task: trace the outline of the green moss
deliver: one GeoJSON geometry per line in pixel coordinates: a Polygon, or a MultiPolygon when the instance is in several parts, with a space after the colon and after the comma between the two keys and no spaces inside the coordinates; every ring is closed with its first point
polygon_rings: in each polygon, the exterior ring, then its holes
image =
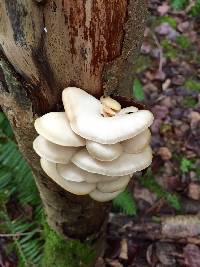
{"type": "Polygon", "coordinates": [[[189,97],[185,97],[182,103],[183,107],[187,108],[191,108],[195,107],[195,106],[197,103],[197,101],[194,97],[188,96],[189,97]]]}
{"type": "Polygon", "coordinates": [[[89,245],[81,243],[80,241],[76,240],[67,240],[62,239],[59,235],[49,228],[49,226],[45,226],[45,242],[44,255],[42,263],[42,267],[80,267],[78,266],[85,267],[92,266],[93,261],[95,257],[95,254],[89,246],[89,245]]]}
{"type": "Polygon", "coordinates": [[[193,79],[189,79],[185,82],[184,86],[189,89],[191,90],[200,92],[200,82],[197,81],[193,79]]]}
{"type": "Polygon", "coordinates": [[[148,56],[146,56],[142,55],[138,57],[135,63],[134,67],[135,73],[139,74],[140,73],[144,71],[151,66],[152,61],[150,57],[148,56]]]}
{"type": "Polygon", "coordinates": [[[172,59],[176,58],[178,53],[177,49],[176,49],[172,46],[171,42],[165,39],[166,40],[162,40],[161,44],[162,48],[163,46],[164,54],[167,58],[172,59]]]}
{"type": "Polygon", "coordinates": [[[181,35],[176,38],[176,43],[183,49],[187,49],[190,45],[189,39],[185,36],[183,35],[181,35]]]}

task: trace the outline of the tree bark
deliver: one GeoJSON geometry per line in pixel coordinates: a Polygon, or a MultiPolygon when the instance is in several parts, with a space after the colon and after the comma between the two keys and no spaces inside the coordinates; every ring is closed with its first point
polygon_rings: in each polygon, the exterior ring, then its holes
{"type": "Polygon", "coordinates": [[[94,96],[98,97],[104,93],[130,97],[133,83],[133,63],[141,44],[146,20],[147,11],[146,0],[44,0],[1,0],[0,5],[0,78],[1,92],[0,103],[12,126],[20,149],[33,171],[45,209],[49,225],[63,237],[84,240],[96,247],[97,251],[101,252],[110,203],[103,204],[96,202],[86,196],[75,196],[65,191],[43,173],[40,167],[39,159],[32,149],[32,143],[36,135],[33,125],[35,119],[39,116],[51,111],[60,111],[64,109],[61,103],[61,93],[64,88],[70,86],[80,87],[94,96]]]}

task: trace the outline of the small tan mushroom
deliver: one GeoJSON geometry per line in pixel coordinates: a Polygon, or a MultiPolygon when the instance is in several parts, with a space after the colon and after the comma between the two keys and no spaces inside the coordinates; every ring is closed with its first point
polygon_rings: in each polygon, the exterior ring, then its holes
{"type": "Polygon", "coordinates": [[[45,173],[51,178],[59,185],[67,191],[73,194],[78,195],[84,195],[88,194],[96,188],[96,184],[83,182],[76,182],[68,181],[59,175],[56,168],[56,164],[52,162],[46,160],[42,158],[40,159],[41,166],[45,173]]]}
{"type": "Polygon", "coordinates": [[[133,154],[141,152],[145,147],[149,145],[151,137],[151,134],[149,129],[146,130],[132,138],[121,142],[121,146],[122,145],[125,152],[133,154]]]}
{"type": "Polygon", "coordinates": [[[98,190],[97,189],[93,191],[89,194],[91,198],[99,202],[105,202],[109,201],[113,199],[122,192],[124,191],[124,188],[121,190],[110,193],[104,193],[98,190]]]}
{"type": "Polygon", "coordinates": [[[105,117],[111,117],[116,115],[116,112],[114,111],[110,108],[102,105],[101,108],[101,114],[105,117]]]}
{"type": "Polygon", "coordinates": [[[121,106],[120,103],[113,99],[109,96],[105,97],[106,96],[102,96],[100,99],[100,101],[102,104],[102,105],[111,109],[114,111],[119,111],[121,110],[121,106]]]}
{"type": "Polygon", "coordinates": [[[108,176],[123,176],[131,174],[135,172],[140,171],[146,168],[151,164],[152,158],[152,151],[150,147],[148,145],[142,152],[135,154],[129,154],[124,152],[120,157],[112,161],[106,162],[99,161],[93,158],[88,152],[85,148],[81,150],[74,155],[71,160],[76,166],[89,172],[96,173],[108,176]]]}
{"type": "Polygon", "coordinates": [[[40,157],[44,158],[49,161],[56,163],[60,163],[64,164],[68,163],[72,156],[77,152],[77,148],[72,147],[62,146],[55,144],[47,140],[43,137],[40,135],[34,140],[33,145],[33,147],[35,151],[40,157]]]}
{"type": "Polygon", "coordinates": [[[75,147],[84,146],[85,144],[85,140],[81,137],[72,131],[72,130],[65,112],[52,112],[44,115],[36,120],[34,125],[37,132],[42,136],[51,142],[62,146],[71,146],[75,147]]]}
{"type": "Polygon", "coordinates": [[[101,102],[97,99],[91,95],[84,91],[78,88],[73,87],[69,87],[64,90],[62,94],[62,98],[65,110],[71,125],[72,130],[79,135],[88,140],[103,144],[114,144],[125,140],[133,137],[140,133],[146,129],[152,124],[153,120],[153,115],[150,111],[146,110],[138,110],[137,112],[129,114],[124,114],[123,116],[103,117],[101,114],[101,102]]]}
{"type": "Polygon", "coordinates": [[[131,178],[128,174],[127,176],[122,176],[115,180],[116,181],[105,182],[101,182],[97,183],[97,189],[104,193],[116,192],[117,191],[121,190],[127,186],[131,178]]]}
{"type": "Polygon", "coordinates": [[[98,160],[103,161],[111,161],[117,158],[121,155],[123,150],[122,145],[118,143],[109,145],[106,145],[95,142],[94,141],[86,140],[86,147],[91,156],[98,160]]]}

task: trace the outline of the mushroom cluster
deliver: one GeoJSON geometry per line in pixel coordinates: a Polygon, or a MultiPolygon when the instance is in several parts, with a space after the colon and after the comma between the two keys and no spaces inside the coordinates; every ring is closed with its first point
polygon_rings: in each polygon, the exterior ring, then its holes
{"type": "Polygon", "coordinates": [[[120,103],[109,97],[103,97],[99,100],[81,89],[73,87],[67,87],[62,94],[62,99],[65,112],[50,112],[35,120],[35,128],[39,136],[34,140],[33,145],[34,150],[41,158],[41,166],[45,173],[63,188],[71,193],[78,195],[84,195],[89,194],[94,200],[102,202],[111,200],[124,190],[133,174],[134,173],[142,170],[150,165],[152,160],[152,152],[149,145],[150,139],[150,134],[149,127],[153,121],[153,116],[151,112],[147,110],[139,110],[135,107],[128,107],[122,109],[120,103]]]}

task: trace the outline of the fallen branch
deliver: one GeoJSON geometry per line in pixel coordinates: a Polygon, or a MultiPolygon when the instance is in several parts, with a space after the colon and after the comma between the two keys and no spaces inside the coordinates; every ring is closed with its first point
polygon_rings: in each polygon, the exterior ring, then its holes
{"type": "Polygon", "coordinates": [[[120,215],[112,215],[110,222],[110,231],[113,232],[113,230],[121,235],[119,237],[127,236],[132,239],[147,240],[158,241],[156,240],[167,241],[171,241],[181,243],[187,243],[200,244],[200,215],[183,215],[155,217],[149,218],[143,218],[137,219],[129,218],[128,221],[126,216],[120,215]]]}

